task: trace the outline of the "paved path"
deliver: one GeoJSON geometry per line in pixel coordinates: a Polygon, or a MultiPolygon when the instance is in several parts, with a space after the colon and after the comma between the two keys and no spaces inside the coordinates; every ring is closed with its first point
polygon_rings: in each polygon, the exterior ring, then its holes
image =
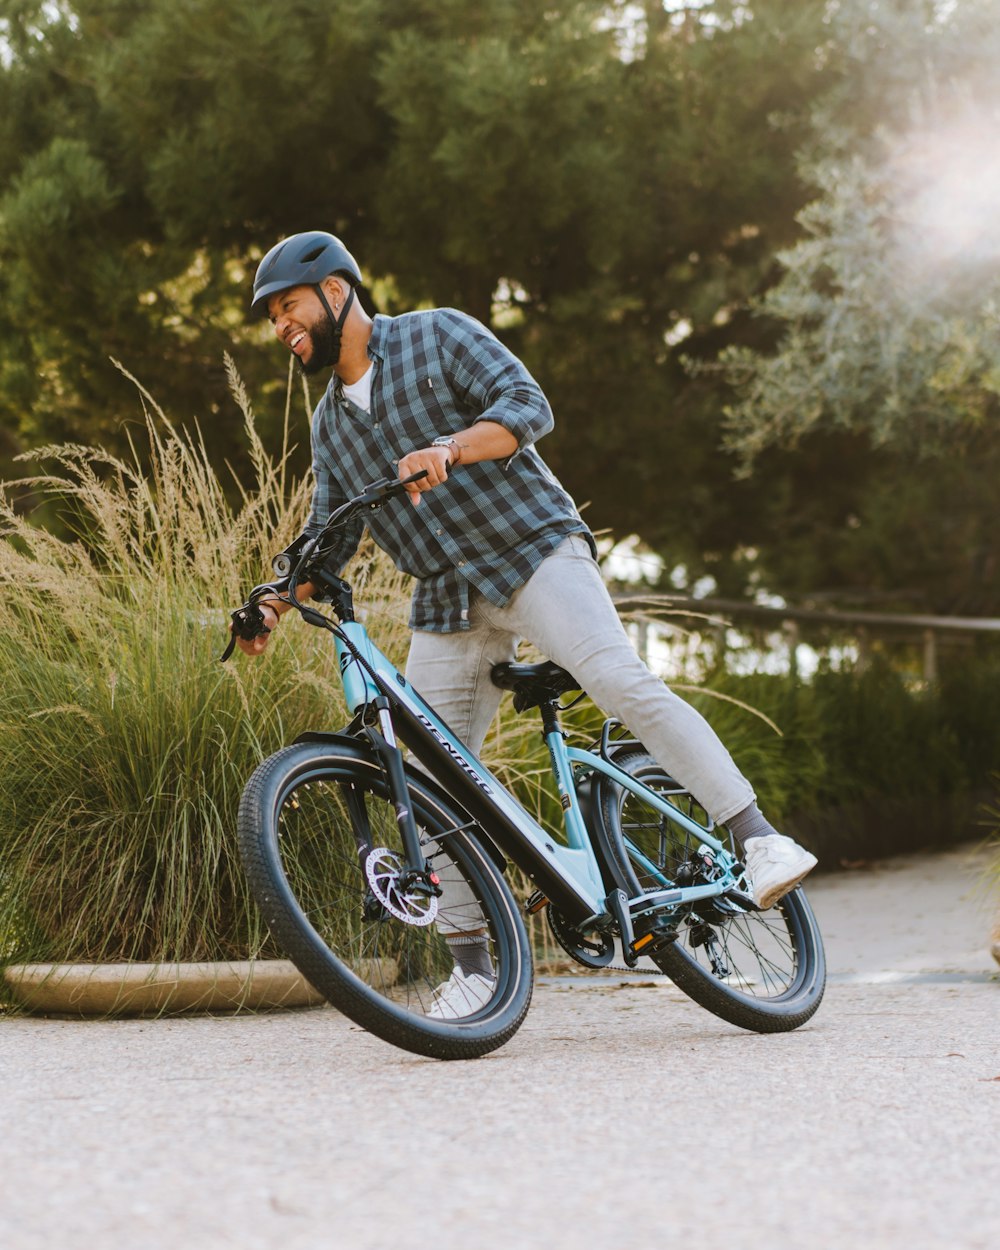
{"type": "Polygon", "coordinates": [[[476,1063],[444,1064],[409,1056],[371,1038],[328,1009],[254,1017],[101,1023],[0,1019],[0,1246],[5,1250],[324,1250],[585,1248],[739,1250],[768,1246],[825,1250],[996,1250],[1000,1245],[1000,985],[987,949],[991,905],[973,888],[983,857],[955,852],[886,862],[862,871],[817,878],[809,892],[826,934],[831,980],[824,1006],[804,1030],[771,1038],[744,1033],[696,1008],[668,985],[567,978],[540,983],[527,1023],[506,1048],[476,1063]]]}

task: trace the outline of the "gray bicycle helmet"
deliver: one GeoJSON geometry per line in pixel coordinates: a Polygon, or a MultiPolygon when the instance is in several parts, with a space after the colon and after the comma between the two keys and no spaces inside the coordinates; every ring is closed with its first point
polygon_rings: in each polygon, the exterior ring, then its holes
{"type": "Polygon", "coordinates": [[[290,236],[277,244],[266,254],[257,269],[254,281],[251,317],[266,316],[268,299],[277,292],[298,285],[319,285],[323,279],[332,274],[341,275],[351,281],[352,287],[363,281],[360,268],[343,243],[333,235],[322,231],[309,231],[290,236]]]}

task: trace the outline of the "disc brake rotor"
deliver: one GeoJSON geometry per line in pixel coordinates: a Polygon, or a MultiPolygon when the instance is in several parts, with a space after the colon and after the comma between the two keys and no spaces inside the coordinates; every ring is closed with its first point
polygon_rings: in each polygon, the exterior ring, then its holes
{"type": "Polygon", "coordinates": [[[419,891],[402,892],[397,884],[405,866],[401,857],[386,847],[372,849],[365,861],[365,874],[373,894],[390,914],[407,924],[418,926],[427,926],[433,922],[438,912],[438,898],[419,891]]]}

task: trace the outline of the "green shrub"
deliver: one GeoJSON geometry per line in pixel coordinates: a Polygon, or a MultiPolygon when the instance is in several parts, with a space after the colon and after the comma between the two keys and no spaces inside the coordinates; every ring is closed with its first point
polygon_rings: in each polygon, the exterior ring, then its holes
{"type": "Polygon", "coordinates": [[[720,721],[720,713],[700,702],[758,792],[762,807],[772,819],[814,849],[828,868],[844,860],[864,859],[961,842],[976,836],[981,803],[1000,752],[1000,666],[994,658],[974,653],[949,664],[936,684],[917,683],[879,659],[863,670],[819,671],[809,683],[788,675],[710,676],[707,684],[741,699],[771,719],[781,729],[781,737],[758,733],[744,745],[720,721]]]}
{"type": "MultiPolygon", "coordinates": [[[[75,446],[43,450],[52,472],[30,481],[34,491],[60,499],[80,537],[67,542],[31,525],[5,504],[0,515],[0,753],[6,764],[0,775],[0,955],[22,959],[129,960],[245,958],[260,953],[266,943],[244,885],[234,845],[235,815],[241,790],[255,764],[306,728],[339,727],[346,719],[327,635],[291,622],[264,662],[217,659],[227,639],[228,612],[263,573],[273,551],[296,535],[309,500],[305,484],[285,481],[281,463],[267,457],[255,437],[249,408],[239,388],[258,479],[233,508],[198,442],[149,417],[150,468],[75,446]]],[[[370,550],[358,557],[353,572],[383,646],[400,654],[406,637],[406,594],[400,574],[370,550]]]]}

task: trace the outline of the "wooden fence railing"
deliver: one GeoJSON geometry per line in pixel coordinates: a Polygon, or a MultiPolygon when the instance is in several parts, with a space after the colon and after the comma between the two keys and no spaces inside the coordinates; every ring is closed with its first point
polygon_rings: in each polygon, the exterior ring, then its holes
{"type": "Polygon", "coordinates": [[[874,639],[918,644],[922,649],[923,676],[930,682],[938,675],[938,647],[943,642],[967,642],[977,636],[992,636],[1000,641],[1000,618],[955,617],[927,615],[907,615],[866,611],[829,611],[818,609],[768,606],[733,600],[653,594],[613,589],[612,596],[619,611],[640,619],[668,621],[672,618],[702,619],[703,628],[724,629],[744,622],[757,629],[780,630],[785,634],[793,666],[797,643],[807,633],[813,636],[848,636],[857,644],[860,666],[866,662],[874,639]]]}

